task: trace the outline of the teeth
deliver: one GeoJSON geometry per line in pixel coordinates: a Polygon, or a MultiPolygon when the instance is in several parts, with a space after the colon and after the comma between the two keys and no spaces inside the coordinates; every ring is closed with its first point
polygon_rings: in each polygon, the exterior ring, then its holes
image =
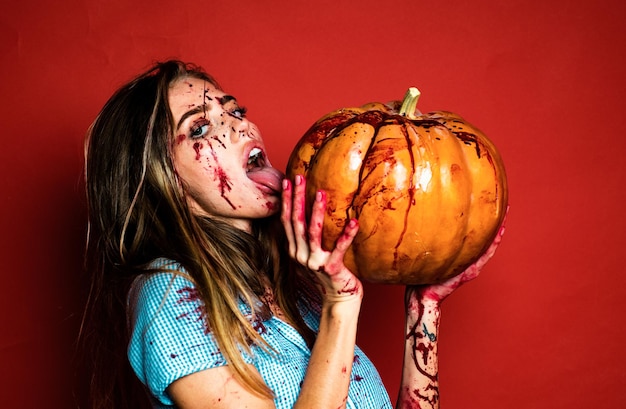
{"type": "Polygon", "coordinates": [[[252,164],[253,163],[259,158],[262,153],[262,151],[258,148],[253,148],[250,153],[249,155],[248,164],[252,164]]]}

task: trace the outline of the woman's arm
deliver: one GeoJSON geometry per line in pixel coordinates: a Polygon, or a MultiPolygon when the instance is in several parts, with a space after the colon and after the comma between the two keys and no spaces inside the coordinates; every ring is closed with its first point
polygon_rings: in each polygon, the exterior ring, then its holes
{"type": "MultiPolygon", "coordinates": [[[[223,366],[199,371],[176,380],[167,389],[169,395],[179,409],[204,409],[208,408],[223,409],[245,408],[252,409],[275,409],[274,400],[251,392],[235,379],[229,366],[223,366]]],[[[249,371],[257,371],[253,365],[249,365],[249,371]]]]}
{"type": "MultiPolygon", "coordinates": [[[[363,293],[361,283],[343,264],[343,257],[358,230],[356,220],[348,223],[333,252],[324,251],[321,246],[321,231],[325,212],[326,200],[324,193],[319,192],[314,203],[310,222],[306,222],[305,191],[305,180],[298,175],[293,186],[288,180],[283,183],[283,198],[282,221],[288,236],[290,256],[309,269],[320,284],[323,298],[319,330],[295,408],[337,409],[345,406],[347,400],[355,348],[357,323],[363,293]]],[[[168,392],[179,408],[188,409],[212,407],[219,408],[275,408],[273,400],[254,394],[242,386],[233,376],[228,365],[198,372],[179,379],[170,385],[168,392]]],[[[251,365],[250,371],[257,371],[251,365]]]]}
{"type": "MultiPolygon", "coordinates": [[[[358,230],[358,222],[349,221],[333,252],[324,251],[321,246],[321,233],[327,198],[323,192],[319,192],[314,203],[310,220],[306,221],[305,192],[305,179],[298,175],[294,186],[286,179],[283,184],[283,206],[281,219],[288,237],[290,256],[307,268],[314,274],[321,288],[322,296],[322,308],[318,333],[299,395],[293,408],[335,409],[345,407],[347,400],[355,348],[357,324],[363,293],[361,282],[343,265],[343,257],[358,230]]],[[[233,376],[228,366],[201,371],[181,378],[171,384],[167,391],[180,409],[210,408],[245,408],[266,409],[275,407],[273,400],[254,394],[240,384],[233,376]]],[[[257,371],[251,365],[250,371],[257,371]]]]}
{"type": "Polygon", "coordinates": [[[405,332],[406,336],[402,377],[400,390],[396,406],[397,409],[432,409],[439,408],[438,357],[438,335],[440,315],[440,305],[442,301],[461,285],[477,277],[483,267],[495,253],[504,233],[504,224],[491,245],[478,261],[460,274],[441,284],[425,286],[407,286],[405,296],[406,318],[405,332]]]}
{"type": "Polygon", "coordinates": [[[306,183],[303,177],[298,175],[294,180],[295,187],[286,179],[283,184],[283,199],[282,220],[288,239],[290,256],[307,268],[314,274],[321,288],[322,298],[322,309],[319,330],[297,403],[295,408],[343,408],[347,400],[355,348],[358,315],[360,311],[363,294],[362,283],[343,264],[344,255],[358,231],[358,223],[354,219],[348,223],[332,252],[324,251],[321,246],[322,228],[326,205],[326,195],[322,192],[318,192],[312,208],[311,219],[306,223],[305,188],[306,183]]]}

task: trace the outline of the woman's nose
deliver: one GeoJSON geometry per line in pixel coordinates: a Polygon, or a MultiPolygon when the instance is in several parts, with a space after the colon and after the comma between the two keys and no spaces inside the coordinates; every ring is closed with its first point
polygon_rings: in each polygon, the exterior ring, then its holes
{"type": "Polygon", "coordinates": [[[231,140],[234,144],[239,141],[243,138],[258,139],[256,128],[256,126],[250,122],[247,118],[243,118],[237,126],[233,127],[231,134],[231,140]]]}

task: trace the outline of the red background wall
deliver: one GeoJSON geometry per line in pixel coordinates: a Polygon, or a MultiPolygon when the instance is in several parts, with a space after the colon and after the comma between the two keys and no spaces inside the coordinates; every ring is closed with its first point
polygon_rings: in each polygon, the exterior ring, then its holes
{"type": "MultiPolygon", "coordinates": [[[[409,85],[422,89],[421,110],[455,110],[484,130],[498,146],[506,162],[511,191],[508,230],[499,252],[480,277],[445,301],[440,339],[441,395],[444,408],[621,408],[626,404],[626,350],[624,248],[626,242],[624,204],[626,130],[624,118],[626,83],[626,37],[622,0],[547,1],[543,0],[357,1],[250,1],[76,0],[54,1],[23,0],[0,6],[1,196],[2,284],[0,288],[0,400],[5,408],[76,408],[85,390],[72,387],[76,375],[72,362],[82,305],[88,281],[81,269],[85,224],[85,203],[82,187],[82,142],[85,131],[113,89],[158,58],[175,57],[200,63],[249,108],[250,117],[261,127],[275,165],[283,167],[296,140],[320,115],[340,107],[401,98],[409,85]]],[[[398,389],[403,335],[402,287],[368,286],[358,341],[376,363],[393,397],[398,389]]]]}

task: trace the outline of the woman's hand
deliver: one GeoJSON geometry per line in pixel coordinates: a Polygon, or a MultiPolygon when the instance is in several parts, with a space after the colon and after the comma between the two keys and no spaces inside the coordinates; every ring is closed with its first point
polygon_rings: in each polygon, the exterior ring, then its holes
{"type": "Polygon", "coordinates": [[[407,286],[405,296],[406,317],[405,330],[405,350],[401,388],[398,397],[396,408],[401,409],[418,407],[435,409],[439,408],[438,357],[438,340],[440,317],[440,303],[456,289],[463,284],[477,277],[484,266],[495,253],[504,233],[504,222],[491,245],[479,259],[460,274],[439,284],[420,286],[407,286]]]}
{"type": "Polygon", "coordinates": [[[422,286],[407,286],[405,300],[408,307],[412,299],[419,298],[419,299],[435,301],[437,303],[441,302],[459,287],[465,283],[472,280],[477,277],[482,269],[494,255],[502,239],[505,229],[506,216],[496,236],[491,244],[478,260],[461,273],[441,283],[437,284],[422,286]]]}
{"type": "Polygon", "coordinates": [[[297,175],[294,181],[294,187],[287,178],[283,182],[281,221],[285,229],[289,244],[289,250],[290,256],[302,265],[314,272],[321,286],[324,301],[333,303],[352,300],[361,300],[363,295],[363,288],[359,279],[345,267],[343,259],[358,230],[358,222],[354,219],[350,220],[346,225],[333,250],[329,251],[324,250],[321,243],[323,222],[326,208],[326,194],[322,191],[317,192],[312,208],[311,216],[308,224],[306,218],[306,201],[305,196],[306,182],[303,176],[297,175]]]}
{"type": "Polygon", "coordinates": [[[322,248],[322,229],[326,208],[326,194],[318,190],[312,205],[311,215],[307,224],[305,195],[306,185],[304,177],[297,175],[294,180],[294,185],[288,180],[283,180],[282,207],[281,220],[286,232],[291,257],[314,274],[320,287],[322,298],[319,328],[306,372],[295,408],[341,408],[345,407],[351,378],[355,347],[358,318],[363,294],[362,284],[354,274],[345,267],[343,259],[358,230],[358,224],[355,219],[349,221],[331,251],[327,251],[322,248]]]}

